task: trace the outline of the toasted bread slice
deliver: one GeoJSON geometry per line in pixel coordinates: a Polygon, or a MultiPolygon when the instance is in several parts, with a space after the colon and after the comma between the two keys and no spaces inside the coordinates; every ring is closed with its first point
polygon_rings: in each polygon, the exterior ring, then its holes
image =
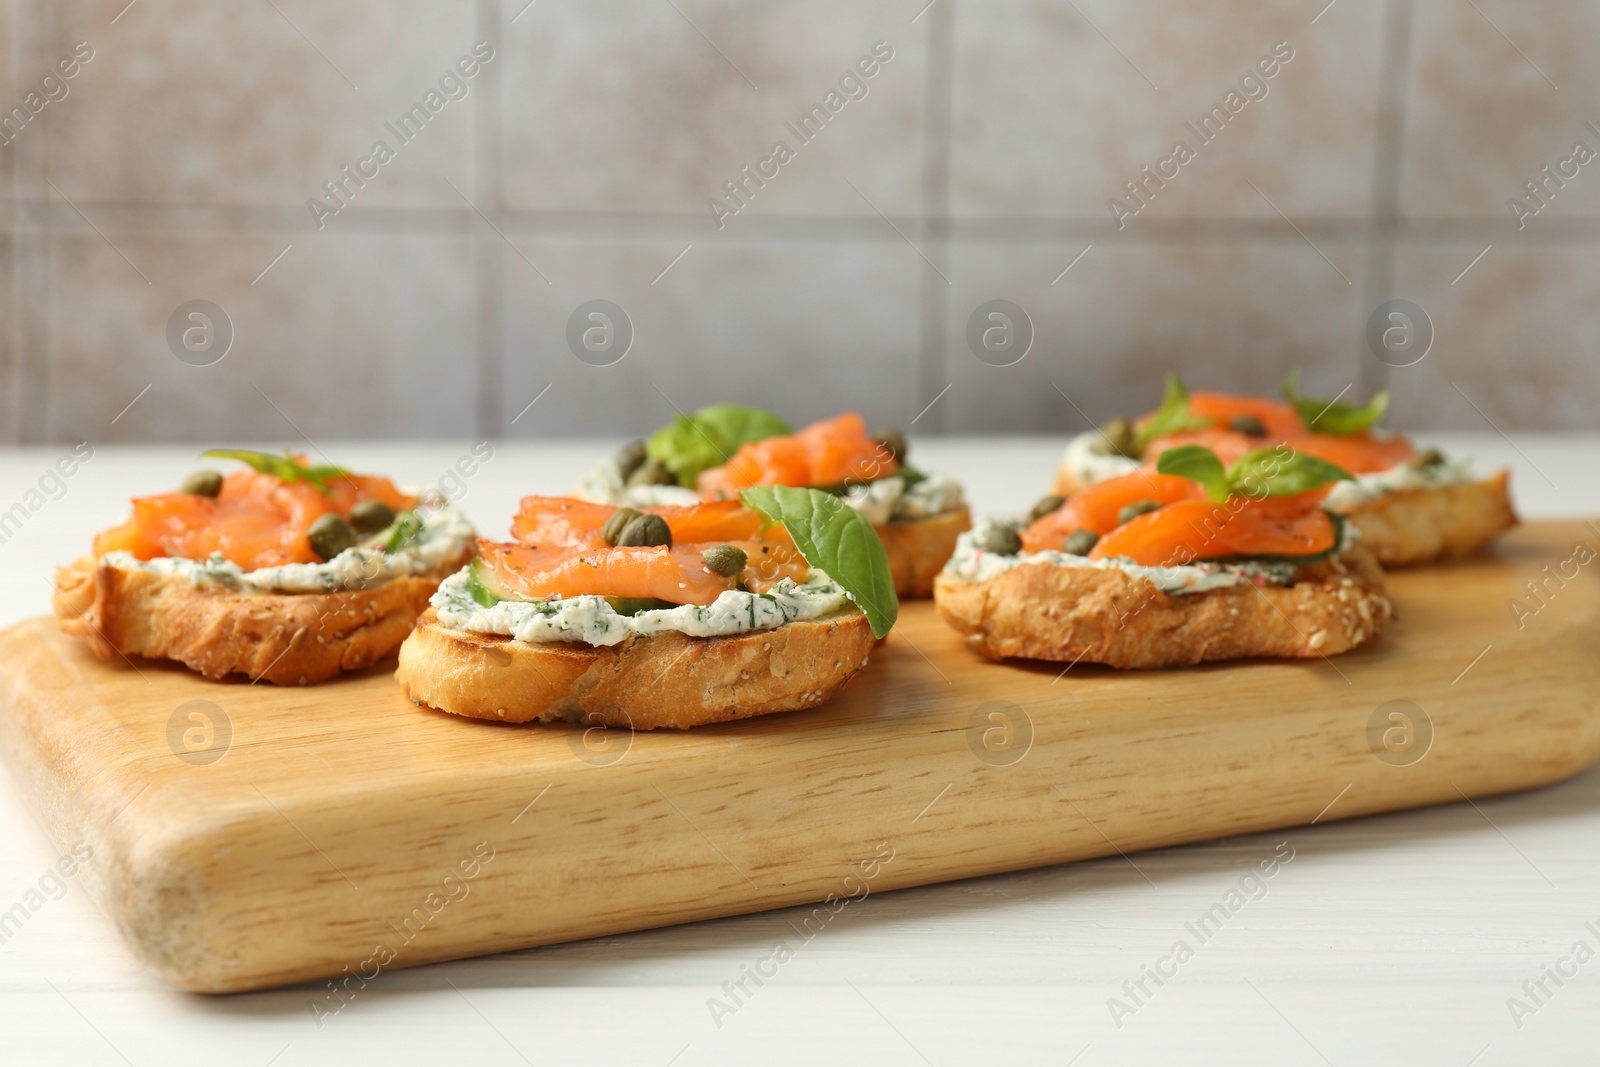
{"type": "Polygon", "coordinates": [[[1459,558],[1476,552],[1519,521],[1509,496],[1509,470],[1503,470],[1488,479],[1454,485],[1399,490],[1386,493],[1345,512],[1359,529],[1361,541],[1385,567],[1403,567],[1459,558]]]}
{"type": "Polygon", "coordinates": [[[947,512],[922,519],[894,522],[875,528],[884,545],[889,561],[897,596],[904,598],[924,598],[932,595],[936,577],[954,552],[959,534],[971,528],[970,510],[965,505],[947,512]]]}
{"type": "Polygon", "coordinates": [[[864,667],[874,640],[867,617],[852,606],[841,612],[738,635],[699,638],[668,632],[603,647],[577,643],[523,643],[501,635],[471,633],[445,628],[430,608],[401,647],[397,680],[412,701],[458,715],[508,722],[555,721],[635,729],[682,728],[813,707],[829,699],[864,667]]]}
{"type": "Polygon", "coordinates": [[[936,608],[948,624],[967,636],[969,644],[988,657],[1097,663],[1122,668],[1186,667],[1206,661],[1252,657],[1317,657],[1346,651],[1374,637],[1393,613],[1379,565],[1359,544],[1327,561],[1299,569],[1291,586],[1244,584],[1197,593],[1167,594],[1143,578],[1118,570],[1036,563],[1019,565],[981,583],[941,573],[935,587],[936,608]]]}
{"type": "Polygon", "coordinates": [[[196,585],[185,577],[110,566],[87,557],[57,570],[53,606],[62,631],[86,640],[97,657],[107,659],[119,654],[174,659],[214,681],[234,672],[280,685],[308,685],[369,666],[393,652],[404,639],[443,578],[464,564],[468,552],[429,575],[396,577],[364,589],[331,593],[282,593],[236,592],[196,585]]]}

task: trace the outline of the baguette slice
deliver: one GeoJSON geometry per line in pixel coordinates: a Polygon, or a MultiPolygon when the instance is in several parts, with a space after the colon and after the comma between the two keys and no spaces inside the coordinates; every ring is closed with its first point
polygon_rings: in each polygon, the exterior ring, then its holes
{"type": "Polygon", "coordinates": [[[1374,637],[1393,614],[1380,566],[1359,543],[1332,559],[1299,569],[1291,586],[1245,584],[1198,593],[1166,594],[1145,579],[1119,570],[1023,563],[981,583],[941,573],[935,587],[935,604],[943,620],[968,637],[968,644],[987,657],[1097,663],[1120,668],[1188,667],[1205,661],[1255,657],[1310,658],[1344,652],[1374,637]]]}
{"type": "Polygon", "coordinates": [[[682,728],[813,707],[831,698],[865,666],[874,640],[867,617],[853,606],[834,614],[738,635],[703,638],[669,632],[602,647],[578,643],[523,643],[501,635],[469,633],[443,627],[429,608],[400,649],[397,679],[411,701],[457,715],[515,723],[563,721],[587,725],[637,729],[682,728]]]}
{"type": "Polygon", "coordinates": [[[1355,523],[1364,544],[1384,567],[1406,567],[1460,558],[1475,553],[1519,521],[1509,496],[1509,470],[1503,470],[1485,480],[1452,485],[1398,490],[1384,494],[1344,512],[1355,523]]]}
{"type": "Polygon", "coordinates": [[[887,554],[897,596],[904,598],[925,598],[932,595],[936,578],[955,551],[958,535],[971,528],[970,509],[964,505],[956,509],[926,518],[892,523],[875,527],[887,554]]]}
{"type": "Polygon", "coordinates": [[[463,565],[471,549],[429,575],[397,577],[364,589],[332,593],[281,593],[237,592],[198,586],[185,577],[112,567],[87,557],[57,569],[52,604],[62,631],[85,640],[100,660],[123,654],[176,660],[213,681],[233,673],[281,685],[308,685],[372,665],[399,647],[442,579],[463,565]]]}

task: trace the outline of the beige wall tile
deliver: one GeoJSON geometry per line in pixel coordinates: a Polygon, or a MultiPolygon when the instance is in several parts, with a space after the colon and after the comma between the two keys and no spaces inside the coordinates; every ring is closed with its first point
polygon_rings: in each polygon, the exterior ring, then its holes
{"type": "MultiPolygon", "coordinates": [[[[1469,216],[1504,220],[1514,229],[1514,217],[1505,203],[1543,168],[1567,157],[1578,139],[1600,153],[1600,136],[1584,127],[1588,120],[1600,124],[1600,68],[1594,63],[1594,47],[1600,39],[1600,7],[1582,0],[1558,0],[1532,5],[1505,0],[1476,0],[1476,4],[1429,2],[1416,4],[1402,174],[1404,212],[1414,216],[1469,216]]],[[[1578,175],[1528,226],[1537,228],[1555,218],[1600,215],[1600,161],[1580,168],[1578,175]]]]}
{"type": "Polygon", "coordinates": [[[424,95],[477,38],[470,5],[368,0],[335,4],[282,0],[275,4],[237,4],[214,0],[143,0],[110,26],[105,3],[76,0],[54,6],[49,58],[85,39],[96,52],[49,123],[51,178],[73,199],[175,204],[262,204],[302,206],[346,165],[355,166],[380,139],[397,154],[354,199],[356,206],[460,206],[460,200],[443,178],[464,187],[475,103],[470,82],[464,99],[444,105],[410,144],[403,145],[383,127],[424,95]]]}
{"type": "Polygon", "coordinates": [[[956,432],[1077,432],[1117,415],[1132,417],[1157,406],[1166,372],[1178,372],[1191,388],[1276,393],[1291,366],[1302,367],[1304,388],[1334,394],[1357,379],[1362,322],[1360,257],[1355,246],[1323,248],[1355,284],[1348,285],[1313,249],[1298,243],[1094,246],[1054,287],[1050,283],[1083,246],[1016,249],[1002,246],[959,247],[951,258],[946,364],[950,392],[940,401],[944,429],[956,432]],[[979,360],[965,342],[969,319],[980,304],[992,299],[1008,299],[1026,311],[1035,332],[1032,350],[1015,366],[998,367],[979,360]]]}
{"type": "Polygon", "coordinates": [[[1595,338],[1600,335],[1600,249],[1589,246],[1533,246],[1497,245],[1458,282],[1450,283],[1483,247],[1465,244],[1401,247],[1396,262],[1396,291],[1425,308],[1434,325],[1434,346],[1419,364],[1391,371],[1395,418],[1400,424],[1419,428],[1481,431],[1527,429],[1594,430],[1600,405],[1600,361],[1595,352],[1595,338]]]}
{"type": "Polygon", "coordinates": [[[348,437],[442,436],[472,432],[476,383],[472,248],[469,239],[428,236],[329,236],[297,245],[258,282],[250,284],[287,242],[283,237],[109,235],[152,284],[148,284],[103,238],[91,232],[56,236],[51,251],[49,420],[53,437],[99,440],[280,441],[289,446],[348,437]],[[235,329],[232,349],[216,364],[199,368],[179,360],[167,344],[167,322],[180,303],[207,299],[224,308],[235,329]],[[118,415],[148,385],[150,389],[124,414],[118,415]]]}
{"type": "Polygon", "coordinates": [[[992,0],[957,7],[952,163],[952,212],[959,217],[1038,216],[1111,221],[1106,201],[1184,140],[1197,154],[1128,226],[1148,220],[1177,221],[1192,218],[1277,218],[1275,210],[1247,183],[1252,180],[1281,210],[1295,216],[1359,217],[1366,212],[1370,195],[1381,5],[1341,3],[1313,26],[1305,4],[1227,2],[1198,5],[1169,0],[1133,5],[1085,1],[1071,6],[1047,0],[992,0]],[[1208,145],[1184,128],[1218,103],[1277,41],[1289,41],[1294,56],[1208,145]]]}
{"type": "Polygon", "coordinates": [[[683,247],[665,243],[518,241],[519,248],[556,281],[552,286],[539,281],[515,253],[507,252],[506,366],[502,412],[510,435],[602,434],[635,436],[670,420],[678,407],[687,411],[715,401],[743,402],[775,410],[798,424],[855,407],[873,422],[903,422],[915,414],[918,261],[912,249],[887,244],[755,243],[697,245],[658,282],[650,282],[683,247]],[[609,299],[626,310],[636,332],[632,349],[620,363],[600,368],[580,361],[566,345],[567,322],[578,305],[595,298],[609,299]],[[526,415],[510,423],[548,383],[552,388],[526,415]]]}
{"type": "MultiPolygon", "coordinates": [[[[682,213],[705,216],[708,234],[717,232],[706,204],[744,165],[756,166],[780,139],[796,152],[765,188],[756,190],[746,211],[754,215],[815,214],[876,217],[846,177],[886,214],[903,214],[920,209],[923,151],[921,102],[926,58],[926,20],[912,26],[906,3],[785,0],[754,5],[722,0],[675,0],[675,4],[602,0],[582,5],[539,4],[507,28],[503,144],[504,189],[509,207],[558,212],[682,213]],[[807,145],[785,128],[825,96],[880,39],[893,48],[893,58],[865,83],[867,96],[847,103],[807,145]]],[[[507,0],[508,20],[523,5],[507,0]]]]}

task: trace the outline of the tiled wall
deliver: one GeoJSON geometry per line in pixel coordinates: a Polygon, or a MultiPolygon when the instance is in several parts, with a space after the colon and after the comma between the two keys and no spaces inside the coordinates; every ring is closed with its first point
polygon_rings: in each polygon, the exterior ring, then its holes
{"type": "Polygon", "coordinates": [[[1578,169],[1519,230],[1505,202],[1581,140],[1600,152],[1599,9],[1585,0],[1280,0],[1143,0],[503,0],[0,0],[0,107],[19,106],[80,40],[94,53],[0,152],[0,440],[221,440],[635,432],[714,398],[758,403],[806,420],[848,406],[919,431],[1063,431],[1150,407],[1167,368],[1204,387],[1273,390],[1292,364],[1318,392],[1393,387],[1397,425],[1456,429],[1592,427],[1600,398],[1600,161],[1578,169]],[[175,308],[194,299],[220,305],[233,326],[232,348],[208,367],[178,359],[166,336],[175,308]],[[973,310],[995,298],[1023,308],[1033,347],[1010,367],[979,361],[966,342],[973,310]],[[1375,355],[1365,336],[1372,311],[1394,296],[1422,306],[1436,334],[1422,362],[1375,355]],[[566,336],[574,309],[597,298],[623,307],[634,331],[625,359],[576,358],[566,336]],[[382,139],[394,153],[320,228],[306,202],[382,139]],[[722,187],[747,165],[771,174],[738,211],[722,187]],[[426,95],[481,40],[494,56],[429,101],[426,95]],[[416,102],[438,108],[405,144],[386,127],[416,102]],[[1146,166],[1169,175],[1142,207],[1122,190],[1146,166]],[[838,110],[808,142],[785,125],[830,102],[838,110]],[[1228,123],[1205,142],[1191,128],[1216,104],[1228,123]],[[1139,210],[1117,224],[1106,204],[1113,195],[1139,210]],[[793,158],[765,164],[781,139],[793,158]],[[1168,164],[1180,139],[1193,158],[1168,164]]]}

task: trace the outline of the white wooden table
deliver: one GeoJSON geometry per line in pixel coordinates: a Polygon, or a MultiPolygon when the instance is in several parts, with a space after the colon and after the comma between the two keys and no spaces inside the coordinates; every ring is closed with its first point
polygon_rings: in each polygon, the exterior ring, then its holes
{"type": "MultiPolygon", "coordinates": [[[[1035,1064],[1190,1063],[1479,1065],[1595,1062],[1600,1013],[1600,960],[1589,960],[1518,1021],[1507,998],[1535,1005],[1522,988],[1583,943],[1600,953],[1600,771],[1532,794],[1294,830],[869,897],[839,915],[732,1014],[714,1021],[707,1001],[793,933],[784,911],[385,974],[320,1027],[311,1007],[327,990],[311,987],[210,999],[175,992],[141,969],[79,886],[48,877],[57,857],[8,779],[0,784],[0,908],[43,901],[0,945],[0,1062],[183,1065],[628,1063],[635,1064],[1035,1064]],[[1138,1007],[1115,1022],[1107,1001],[1164,955],[1191,923],[1285,840],[1295,856],[1235,918],[1138,1007]]],[[[0,625],[48,611],[50,567],[83,551],[92,532],[120,514],[130,493],[177,484],[199,448],[97,449],[56,498],[25,496],[66,449],[0,452],[0,513],[21,501],[43,502],[0,548],[0,625]]],[[[1511,464],[1519,504],[1527,517],[1600,516],[1600,437],[1485,434],[1437,439],[1490,465],[1511,464]]],[[[1062,442],[1042,439],[950,439],[913,442],[918,463],[964,479],[979,511],[1018,509],[1045,486],[1062,442]]],[[[563,492],[609,443],[498,445],[493,459],[466,481],[463,504],[488,534],[503,532],[521,494],[563,492]]],[[[322,445],[332,460],[413,483],[435,482],[472,442],[322,445]]]]}

